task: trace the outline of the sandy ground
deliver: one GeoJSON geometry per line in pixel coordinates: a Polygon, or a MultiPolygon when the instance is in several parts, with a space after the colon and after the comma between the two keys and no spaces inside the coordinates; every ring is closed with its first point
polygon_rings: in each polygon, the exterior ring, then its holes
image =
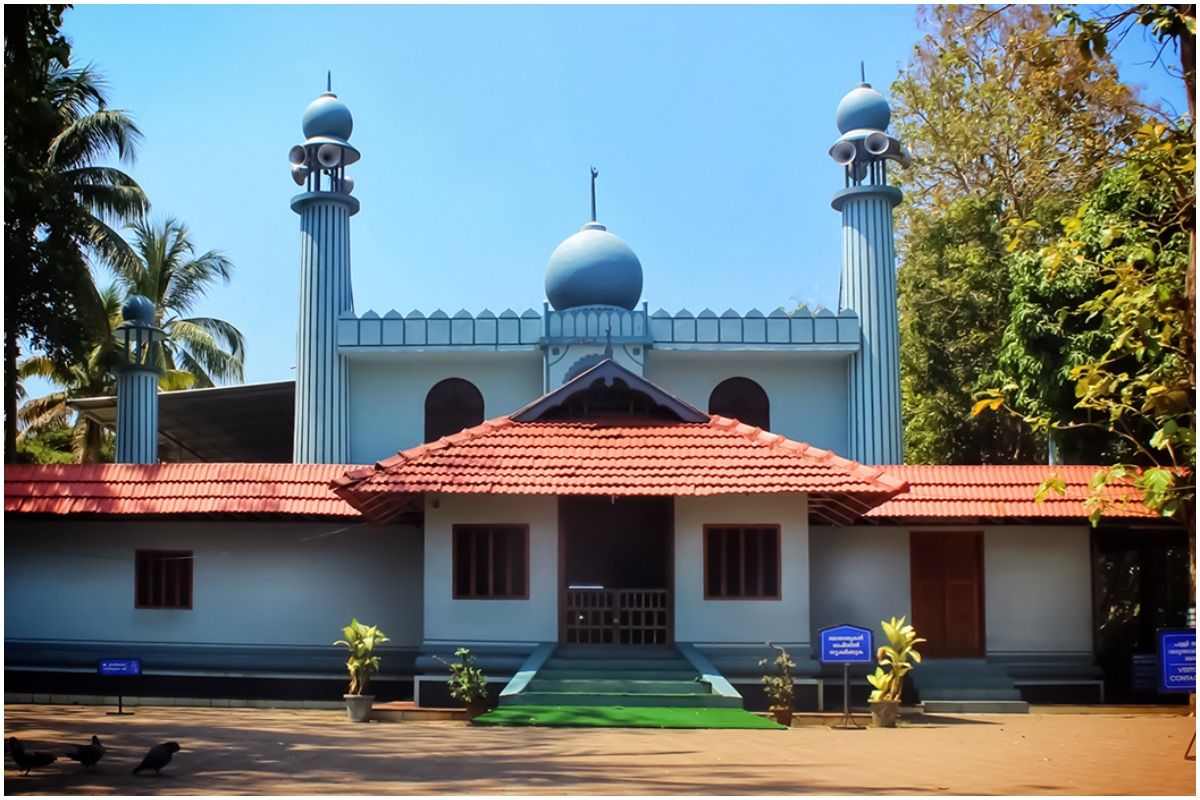
{"type": "Polygon", "coordinates": [[[655,730],[474,728],[460,722],[352,724],[338,712],[240,709],[139,708],[134,716],[114,717],[93,706],[5,706],[5,736],[18,735],[28,748],[60,752],[97,734],[109,750],[95,773],[65,759],[24,778],[6,754],[4,793],[120,794],[804,794],[1195,794],[1196,762],[1182,757],[1195,728],[1195,718],[1157,715],[986,715],[933,717],[895,730],[836,731],[814,727],[777,731],[659,731],[655,730]],[[174,739],[184,747],[160,777],[129,774],[150,744],[174,739]]]}

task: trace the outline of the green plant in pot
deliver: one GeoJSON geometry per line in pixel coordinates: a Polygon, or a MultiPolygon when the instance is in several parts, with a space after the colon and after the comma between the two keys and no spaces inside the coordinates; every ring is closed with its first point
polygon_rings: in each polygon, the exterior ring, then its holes
{"type": "Polygon", "coordinates": [[[366,693],[371,677],[378,673],[381,657],[374,654],[375,648],[391,640],[375,626],[368,626],[352,618],[351,624],[343,628],[343,639],[337,641],[333,644],[345,646],[350,652],[346,663],[350,678],[348,692],[344,696],[351,721],[360,722],[368,722],[374,697],[366,693]]]}
{"type": "Polygon", "coordinates": [[[772,666],[772,670],[763,675],[764,692],[772,703],[770,710],[777,722],[782,725],[790,726],[793,714],[794,690],[794,678],[792,670],[797,666],[792,660],[784,647],[767,642],[767,645],[779,651],[773,660],[761,659],[758,663],[760,667],[772,666]]]}
{"type": "Polygon", "coordinates": [[[897,618],[893,617],[890,622],[882,620],[881,624],[889,643],[878,648],[876,658],[879,665],[873,674],[867,676],[868,681],[874,689],[869,698],[873,722],[876,727],[895,727],[898,718],[904,677],[921,659],[920,653],[914,649],[914,645],[927,641],[918,637],[912,625],[907,625],[905,617],[897,618]]]}
{"type": "Polygon", "coordinates": [[[454,655],[459,661],[451,663],[439,658],[450,670],[451,676],[448,681],[450,697],[463,705],[471,719],[487,711],[488,703],[487,678],[469,649],[464,647],[456,648],[454,655]]]}

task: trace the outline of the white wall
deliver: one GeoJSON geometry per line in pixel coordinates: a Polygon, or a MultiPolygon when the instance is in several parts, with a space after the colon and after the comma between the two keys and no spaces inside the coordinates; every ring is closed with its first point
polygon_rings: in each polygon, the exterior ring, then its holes
{"type": "MultiPolygon", "coordinates": [[[[1013,653],[1091,653],[1093,637],[1090,540],[1087,526],[987,526],[983,529],[986,652],[990,654],[1013,653]]],[[[874,629],[879,637],[879,620],[911,613],[909,527],[866,526],[843,528],[814,527],[811,532],[813,636],[820,627],[849,622],[874,629]]],[[[981,530],[970,525],[961,530],[981,530]]]]}
{"type": "Polygon", "coordinates": [[[1090,534],[1087,526],[993,526],[984,529],[985,593],[987,651],[991,653],[1058,652],[1091,653],[1093,644],[1090,534]]]}
{"type": "Polygon", "coordinates": [[[558,500],[556,496],[444,495],[427,497],[425,508],[425,637],[427,641],[462,642],[557,642],[558,580],[558,500]],[[529,598],[525,600],[453,600],[452,569],[452,528],[454,524],[529,524],[529,598]]]}
{"type": "Polygon", "coordinates": [[[911,615],[909,533],[907,528],[814,526],[810,532],[812,623],[812,635],[815,642],[818,629],[839,624],[852,624],[872,629],[877,638],[881,635],[880,620],[911,615]]]}
{"type": "Polygon", "coordinates": [[[809,539],[806,496],[800,495],[737,495],[709,497],[679,497],[675,505],[675,637],[678,642],[717,643],[809,642],[809,539]],[[781,525],[781,600],[704,600],[704,567],[703,526],[707,524],[761,524],[781,525]]]}
{"type": "Polygon", "coordinates": [[[422,443],[424,435],[424,403],[429,390],[441,380],[456,377],[471,381],[484,397],[484,420],[509,414],[542,395],[543,364],[541,352],[498,352],[482,353],[447,352],[363,355],[350,360],[350,458],[353,463],[371,463],[422,443]]]}
{"type": "Polygon", "coordinates": [[[711,393],[718,384],[731,377],[745,377],[759,383],[767,393],[770,403],[771,430],[792,439],[843,454],[847,451],[848,396],[846,382],[848,353],[827,353],[662,351],[651,349],[646,356],[645,377],[670,393],[706,412],[711,393]]]}
{"type": "Polygon", "coordinates": [[[353,616],[382,628],[396,647],[415,647],[421,643],[421,536],[415,528],[348,522],[308,523],[140,521],[64,521],[10,522],[5,527],[5,638],[10,639],[152,642],[213,644],[330,645],[353,616]],[[134,609],[134,552],[137,548],[193,550],[193,610],[134,609]]]}

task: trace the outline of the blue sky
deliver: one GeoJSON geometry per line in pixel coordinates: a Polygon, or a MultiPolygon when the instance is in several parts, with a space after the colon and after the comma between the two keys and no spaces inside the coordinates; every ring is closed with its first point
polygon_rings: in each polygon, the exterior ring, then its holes
{"type": "MultiPolygon", "coordinates": [[[[364,154],[351,173],[363,209],[352,221],[353,280],[357,312],[541,309],[545,262],[555,246],[588,219],[588,165],[599,166],[598,217],[632,246],[642,260],[650,309],[763,310],[798,303],[836,306],[840,240],[839,219],[828,203],[842,176],[825,152],[837,135],[833,119],[837,102],[857,81],[860,58],[866,62],[867,79],[885,92],[920,38],[913,6],[790,7],[660,6],[540,7],[114,6],[82,5],[65,14],[76,63],[93,62],[108,77],[112,106],[129,110],[146,136],[138,162],[130,170],[148,193],[156,216],[174,215],[189,223],[199,247],[223,249],[237,266],[233,283],[213,290],[197,313],[226,318],[247,334],[247,381],[291,378],[297,310],[298,217],[287,206],[297,189],[288,175],[287,150],[302,139],[299,122],[306,104],[324,90],[326,69],[356,119],[352,141],[364,154]]],[[[1181,87],[1164,74],[1135,64],[1153,57],[1139,31],[1120,50],[1126,81],[1145,86],[1143,98],[1186,108],[1181,87]]]]}

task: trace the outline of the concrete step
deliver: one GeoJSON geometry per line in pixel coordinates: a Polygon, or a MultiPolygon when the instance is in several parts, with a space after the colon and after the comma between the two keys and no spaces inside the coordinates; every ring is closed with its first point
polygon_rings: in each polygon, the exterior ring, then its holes
{"type": "Polygon", "coordinates": [[[938,689],[979,688],[1004,689],[1013,687],[1013,679],[1005,675],[947,675],[943,676],[924,676],[920,679],[914,679],[914,683],[921,691],[938,689]]]}
{"type": "Polygon", "coordinates": [[[515,695],[504,697],[503,705],[532,705],[565,706],[579,705],[594,706],[660,707],[707,707],[742,708],[742,702],[740,698],[706,694],[628,693],[593,693],[537,692],[526,691],[515,695]]]}
{"type": "Polygon", "coordinates": [[[636,658],[641,659],[673,659],[678,660],[682,658],[678,650],[672,647],[584,645],[561,645],[555,649],[553,654],[554,658],[577,659],[591,661],[595,660],[636,658]]]}
{"type": "Polygon", "coordinates": [[[1021,697],[1020,692],[1014,688],[981,688],[972,686],[968,688],[920,688],[920,696],[923,701],[1019,701],[1021,697]]]}
{"type": "Polygon", "coordinates": [[[701,694],[712,694],[709,684],[693,680],[664,680],[602,679],[595,678],[573,679],[562,679],[546,678],[540,674],[529,683],[526,691],[543,692],[616,693],[701,694]]]}
{"type": "Polygon", "coordinates": [[[629,670],[647,671],[656,670],[668,670],[677,671],[690,668],[689,662],[677,655],[673,658],[615,658],[597,659],[563,658],[556,654],[546,661],[543,669],[571,669],[576,670],[585,669],[595,674],[606,672],[623,672],[629,670]]]}
{"type": "Polygon", "coordinates": [[[1028,703],[1021,701],[983,700],[962,700],[958,701],[944,700],[922,702],[924,712],[929,714],[944,713],[1029,713],[1029,707],[1028,703]]]}
{"type": "Polygon", "coordinates": [[[597,670],[581,663],[577,668],[544,668],[538,671],[537,679],[543,678],[553,680],[593,679],[597,680],[616,679],[662,681],[691,681],[697,677],[696,671],[686,664],[674,669],[643,669],[597,670]]]}

